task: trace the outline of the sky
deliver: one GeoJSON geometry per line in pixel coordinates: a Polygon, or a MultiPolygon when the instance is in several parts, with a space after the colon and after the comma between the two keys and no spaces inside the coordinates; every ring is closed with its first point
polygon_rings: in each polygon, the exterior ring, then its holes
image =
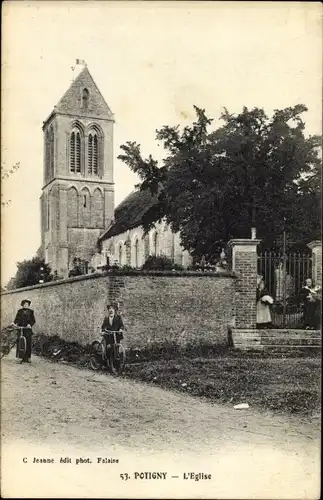
{"type": "Polygon", "coordinates": [[[10,0],[2,4],[2,35],[1,164],[6,169],[20,161],[20,169],[2,184],[3,199],[12,201],[1,213],[1,281],[3,286],[16,272],[16,262],[33,257],[40,245],[40,202],[43,162],[43,139],[42,124],[71,83],[76,59],[84,59],[101,92],[115,116],[114,139],[114,169],[116,204],[120,203],[133,189],[139,179],[117,158],[122,144],[129,140],[140,142],[144,156],[152,153],[158,160],[163,156],[162,148],[155,142],[155,130],[164,125],[188,125],[194,117],[193,105],[205,108],[215,127],[219,125],[219,117],[224,107],[233,113],[241,111],[242,107],[262,107],[270,115],[274,110],[302,103],[309,108],[304,116],[307,134],[321,134],[322,102],[322,6],[319,2],[183,2],[37,1],[33,2],[10,0]]]}

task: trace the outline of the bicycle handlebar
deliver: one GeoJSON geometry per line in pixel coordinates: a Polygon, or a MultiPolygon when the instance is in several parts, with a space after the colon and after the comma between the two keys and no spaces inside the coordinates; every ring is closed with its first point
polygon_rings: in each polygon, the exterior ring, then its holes
{"type": "Polygon", "coordinates": [[[101,333],[112,333],[110,334],[117,333],[121,333],[124,331],[122,330],[116,331],[106,330],[102,330],[101,333]]]}

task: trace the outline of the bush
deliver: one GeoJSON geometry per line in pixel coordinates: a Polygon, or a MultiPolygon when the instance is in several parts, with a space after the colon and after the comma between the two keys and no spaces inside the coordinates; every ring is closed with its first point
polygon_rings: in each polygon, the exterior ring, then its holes
{"type": "Polygon", "coordinates": [[[126,264],[128,265],[124,265],[119,269],[122,269],[124,271],[131,271],[135,269],[135,268],[130,265],[126,264]]]}
{"type": "Polygon", "coordinates": [[[179,271],[183,270],[183,267],[177,264],[174,264],[171,259],[165,256],[161,255],[162,256],[149,256],[145,263],[144,264],[141,269],[144,270],[174,270],[172,269],[179,271]]]}

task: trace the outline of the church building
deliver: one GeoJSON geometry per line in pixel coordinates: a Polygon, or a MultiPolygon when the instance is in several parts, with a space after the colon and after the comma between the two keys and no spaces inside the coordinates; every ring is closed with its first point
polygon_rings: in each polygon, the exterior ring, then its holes
{"type": "Polygon", "coordinates": [[[148,235],[144,236],[140,221],[144,211],[148,209],[154,201],[149,193],[134,191],[114,210],[113,139],[114,116],[85,65],[43,124],[44,148],[43,185],[41,199],[41,245],[40,254],[50,266],[52,270],[62,277],[67,277],[75,259],[88,263],[89,272],[98,270],[108,260],[121,266],[126,265],[138,268],[142,266],[148,256],[164,254],[175,262],[187,266],[190,262],[190,255],[180,246],[179,235],[173,233],[164,223],[158,224],[148,235]]]}

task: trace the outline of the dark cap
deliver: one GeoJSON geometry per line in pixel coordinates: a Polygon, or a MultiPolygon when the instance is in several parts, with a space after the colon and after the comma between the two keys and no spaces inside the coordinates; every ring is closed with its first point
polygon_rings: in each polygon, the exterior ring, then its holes
{"type": "Polygon", "coordinates": [[[26,303],[28,303],[29,306],[31,303],[31,301],[27,299],[25,299],[21,302],[21,306],[22,306],[26,303]]]}
{"type": "Polygon", "coordinates": [[[111,307],[117,311],[119,308],[119,304],[116,302],[112,302],[108,304],[107,303],[107,307],[106,305],[107,309],[109,309],[111,307]]]}

